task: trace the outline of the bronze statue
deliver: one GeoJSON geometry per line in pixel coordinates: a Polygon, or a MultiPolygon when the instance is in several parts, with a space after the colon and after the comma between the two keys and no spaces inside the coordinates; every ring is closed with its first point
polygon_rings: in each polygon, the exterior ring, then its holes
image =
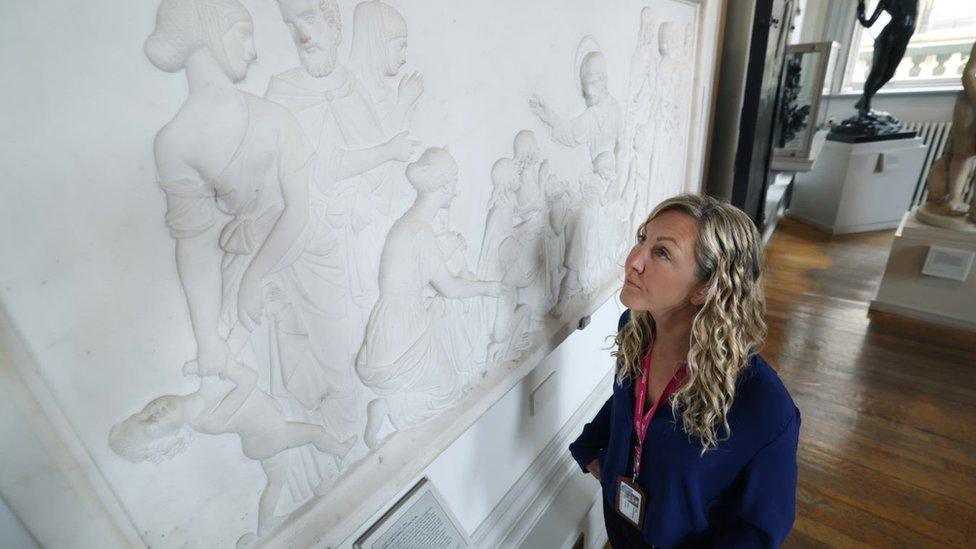
{"type": "Polygon", "coordinates": [[[857,19],[866,28],[871,28],[883,11],[887,11],[891,19],[875,40],[871,68],[865,83],[862,96],[855,105],[861,115],[869,112],[871,100],[875,93],[892,78],[906,50],[908,44],[915,31],[918,12],[918,0],[880,0],[869,20],[865,16],[865,0],[858,0],[857,19]]]}
{"type": "Polygon", "coordinates": [[[908,43],[915,31],[918,12],[918,0],[880,0],[870,18],[865,17],[865,0],[859,0],[857,7],[857,19],[864,27],[869,28],[874,24],[882,12],[887,12],[892,18],[875,40],[871,66],[861,97],[855,105],[859,114],[845,120],[831,130],[828,139],[851,142],[910,137],[915,134],[902,132],[901,122],[888,113],[871,110],[871,101],[876,92],[892,78],[907,48],[908,43]]]}

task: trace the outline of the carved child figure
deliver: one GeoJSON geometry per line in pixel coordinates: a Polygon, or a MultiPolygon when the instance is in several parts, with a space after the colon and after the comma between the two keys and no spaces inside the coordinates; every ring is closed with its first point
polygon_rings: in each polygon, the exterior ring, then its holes
{"type": "MultiPolygon", "coordinates": [[[[256,388],[257,372],[231,359],[220,372],[200,372],[195,361],[188,363],[184,373],[202,375],[200,389],[187,395],[165,395],[152,400],[140,411],[112,427],[109,436],[110,447],[119,455],[133,462],[144,461],[158,462],[172,457],[185,449],[190,436],[189,430],[213,435],[233,433],[240,437],[243,452],[246,457],[260,462],[268,480],[259,500],[257,537],[264,537],[280,522],[273,514],[282,489],[286,481],[287,463],[281,452],[287,449],[310,444],[322,452],[332,454],[341,459],[354,446],[355,436],[341,442],[331,436],[319,425],[287,421],[275,400],[268,394],[256,388]],[[219,381],[216,375],[226,378],[230,383],[219,381]]],[[[253,535],[247,535],[240,542],[247,542],[253,535]]]]}
{"type": "Polygon", "coordinates": [[[609,205],[614,201],[615,161],[612,153],[607,151],[598,155],[594,161],[591,172],[584,172],[580,178],[583,198],[574,214],[574,218],[567,228],[567,250],[565,266],[567,272],[562,282],[559,299],[551,315],[562,316],[567,310],[572,300],[577,296],[590,294],[598,289],[599,279],[611,266],[615,253],[609,253],[614,243],[612,231],[616,231],[616,226],[608,227],[606,219],[609,205]]]}

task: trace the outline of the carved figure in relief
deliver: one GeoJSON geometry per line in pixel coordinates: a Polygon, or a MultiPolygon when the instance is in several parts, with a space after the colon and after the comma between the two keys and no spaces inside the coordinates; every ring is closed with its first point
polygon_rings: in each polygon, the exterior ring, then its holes
{"type": "Polygon", "coordinates": [[[651,195],[651,203],[646,205],[644,212],[660,201],[682,192],[686,151],[686,143],[684,138],[655,138],[663,136],[686,136],[688,115],[686,106],[690,91],[690,83],[684,78],[690,60],[684,58],[684,32],[680,25],[672,20],[661,23],[658,32],[658,47],[660,59],[657,65],[655,100],[651,116],[652,144],[650,180],[655,187],[651,195]]]}
{"type": "Polygon", "coordinates": [[[607,209],[613,199],[616,168],[613,153],[606,151],[597,156],[593,163],[592,171],[584,172],[580,178],[582,197],[568,225],[567,248],[565,266],[567,273],[563,279],[557,304],[553,313],[559,316],[565,313],[574,298],[590,295],[597,290],[602,277],[617,259],[614,238],[618,230],[617,223],[607,223],[614,218],[607,209]]]}
{"type": "MultiPolygon", "coordinates": [[[[301,65],[272,78],[265,97],[283,105],[294,114],[317,154],[311,166],[313,218],[316,222],[315,231],[308,234],[307,250],[286,277],[279,278],[283,304],[276,317],[273,346],[281,371],[290,373],[290,364],[304,364],[307,375],[284,376],[323,396],[319,405],[311,409],[302,400],[282,399],[288,417],[321,423],[337,438],[361,433],[366,420],[355,372],[356,355],[362,343],[369,312],[378,297],[377,281],[382,243],[393,220],[406,206],[411,191],[390,168],[410,159],[417,143],[402,132],[391,137],[374,107],[372,98],[355,74],[336,60],[341,36],[341,17],[335,0],[279,0],[279,9],[296,47],[301,65]]],[[[299,484],[304,477],[321,495],[358,454],[335,466],[303,450],[293,458],[294,484],[291,491],[307,498],[308,490],[299,484]]]]}
{"type": "Polygon", "coordinates": [[[513,144],[513,159],[518,175],[518,188],[516,194],[518,205],[519,218],[524,221],[534,216],[545,208],[544,191],[543,186],[548,177],[548,162],[543,159],[539,145],[534,132],[530,130],[522,130],[516,134],[513,144]]]}
{"type": "Polygon", "coordinates": [[[335,0],[278,0],[282,17],[295,43],[302,65],[271,78],[266,96],[292,110],[318,154],[313,169],[313,180],[320,195],[321,208],[328,219],[342,228],[344,235],[337,240],[335,253],[344,255],[347,271],[343,284],[355,308],[351,312],[362,317],[359,321],[351,319],[353,341],[360,341],[366,317],[376,298],[376,280],[381,242],[392,222],[409,204],[410,190],[394,175],[392,162],[405,162],[411,158],[417,143],[402,132],[390,137],[374,107],[369,93],[354,73],[337,61],[337,51],[341,38],[340,14],[335,0]]]}
{"type": "Polygon", "coordinates": [[[242,79],[255,56],[250,15],[236,0],[163,0],[158,7],[156,26],[144,47],[152,64],[167,72],[185,70],[190,93],[178,113],[158,132],[154,145],[158,181],[166,196],[166,223],[176,242],[176,262],[189,307],[197,348],[197,360],[206,370],[219,370],[231,355],[225,340],[235,323],[250,329],[261,316],[263,286],[270,274],[288,264],[287,251],[299,241],[308,219],[308,163],[311,155],[294,116],[280,106],[237,89],[233,84],[242,79]],[[219,212],[231,216],[231,220],[218,227],[219,212]]]}
{"type": "Polygon", "coordinates": [[[356,5],[353,15],[353,29],[350,62],[373,99],[376,109],[388,130],[399,131],[407,129],[409,125],[409,118],[424,90],[423,75],[415,71],[394,83],[406,61],[408,30],[405,20],[397,10],[379,0],[367,0],[356,5]]]}
{"type": "Polygon", "coordinates": [[[518,291],[518,302],[530,311],[534,322],[538,322],[547,311],[546,298],[548,283],[548,266],[549,258],[545,254],[545,246],[548,206],[545,195],[545,187],[555,176],[549,173],[548,161],[543,158],[535,133],[529,130],[522,130],[516,136],[513,144],[514,160],[518,173],[519,184],[516,192],[517,204],[517,223],[515,229],[519,244],[517,266],[529,281],[528,285],[518,291]]]}
{"type": "Polygon", "coordinates": [[[456,299],[484,295],[498,297],[504,292],[500,281],[470,280],[452,275],[445,264],[431,223],[439,210],[449,208],[455,196],[458,171],[456,163],[446,148],[430,148],[406,168],[406,177],[417,193],[414,203],[392,227],[384,245],[380,265],[380,296],[370,315],[364,342],[357,359],[356,369],[364,384],[378,395],[367,407],[367,424],[364,438],[369,448],[377,448],[383,441],[379,436],[385,418],[389,418],[393,428],[397,431],[424,423],[458,402],[463,389],[463,380],[451,338],[446,336],[454,327],[445,322],[445,299],[456,299]],[[428,299],[425,292],[434,289],[435,297],[428,299]]]}
{"type": "Polygon", "coordinates": [[[566,235],[571,213],[576,207],[581,196],[578,187],[572,186],[568,181],[551,177],[546,186],[546,197],[549,208],[547,219],[548,223],[545,242],[545,255],[547,259],[548,281],[546,304],[546,310],[551,310],[557,303],[561,283],[566,274],[566,269],[564,265],[566,260],[566,235]]]}
{"type": "Polygon", "coordinates": [[[591,162],[599,154],[606,151],[615,152],[621,126],[621,112],[617,101],[610,95],[607,85],[607,67],[604,55],[598,51],[590,51],[582,56],[578,72],[581,92],[585,101],[586,107],[582,113],[570,119],[564,118],[553,111],[536,95],[530,101],[530,107],[536,116],[551,129],[552,139],[566,146],[573,147],[585,144],[589,150],[591,162]]]}
{"type": "MultiPolygon", "coordinates": [[[[281,452],[291,448],[310,445],[320,452],[332,454],[341,459],[355,443],[355,436],[339,442],[320,425],[286,420],[275,399],[268,394],[256,388],[258,377],[254,370],[231,359],[217,371],[201,371],[199,363],[191,362],[185,370],[187,374],[204,376],[200,389],[190,394],[161,396],[148,403],[143,409],[111,428],[109,439],[110,447],[119,455],[133,462],[146,461],[158,462],[167,459],[184,450],[189,439],[189,429],[209,435],[234,434],[240,436],[242,451],[246,457],[260,462],[268,481],[259,499],[257,537],[264,537],[281,521],[273,513],[286,482],[287,464],[281,452]],[[217,374],[228,381],[218,381],[217,374]]],[[[253,534],[241,538],[239,545],[246,545],[255,538],[253,534]]]]}
{"type": "Polygon", "coordinates": [[[490,340],[487,350],[487,361],[486,368],[517,359],[531,344],[531,335],[535,328],[531,305],[521,302],[520,293],[530,285],[535,279],[534,273],[528,273],[522,268],[521,261],[525,245],[515,233],[502,240],[497,253],[498,262],[503,276],[502,280],[503,292],[496,301],[495,313],[491,326],[490,340]]]}
{"type": "Polygon", "coordinates": [[[512,159],[503,158],[496,161],[491,169],[492,191],[488,204],[488,213],[479,257],[477,273],[479,277],[499,279],[504,275],[503,266],[497,255],[502,241],[511,235],[515,222],[518,205],[516,194],[520,183],[516,164],[512,159]]]}
{"type": "MultiPolygon", "coordinates": [[[[495,280],[502,280],[512,268],[512,264],[517,258],[517,245],[513,233],[519,210],[517,194],[520,186],[520,175],[517,163],[512,158],[501,158],[494,163],[491,169],[492,192],[487,205],[487,214],[477,267],[477,276],[482,279],[495,280]]],[[[488,298],[482,299],[481,316],[481,325],[489,327],[480,336],[475,348],[479,349],[490,348],[492,342],[502,341],[509,332],[509,321],[510,315],[517,305],[517,287],[510,284],[505,287],[505,291],[498,299],[488,298]]],[[[487,359],[491,362],[491,354],[496,348],[491,347],[487,359]]]]}
{"type": "Polygon", "coordinates": [[[649,7],[644,7],[641,11],[636,47],[631,57],[628,87],[623,124],[617,162],[622,175],[631,187],[634,187],[630,178],[635,168],[634,163],[638,161],[635,138],[637,130],[641,125],[646,124],[652,110],[655,88],[656,65],[658,57],[655,28],[652,11],[649,7]]]}

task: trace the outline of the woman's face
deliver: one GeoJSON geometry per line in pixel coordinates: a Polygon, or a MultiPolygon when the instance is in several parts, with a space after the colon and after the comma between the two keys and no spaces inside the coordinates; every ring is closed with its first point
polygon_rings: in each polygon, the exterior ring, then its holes
{"type": "Polygon", "coordinates": [[[704,302],[704,295],[695,293],[703,284],[696,275],[697,267],[695,252],[698,236],[698,228],[694,219],[680,211],[670,210],[659,214],[639,230],[638,240],[628,255],[625,266],[625,282],[620,295],[621,302],[632,311],[649,311],[656,319],[690,305],[697,306],[704,302]]]}
{"type": "Polygon", "coordinates": [[[233,82],[240,82],[246,75],[248,67],[256,58],[253,36],[252,23],[245,21],[236,22],[224,35],[222,41],[231,74],[228,75],[233,82]]]}

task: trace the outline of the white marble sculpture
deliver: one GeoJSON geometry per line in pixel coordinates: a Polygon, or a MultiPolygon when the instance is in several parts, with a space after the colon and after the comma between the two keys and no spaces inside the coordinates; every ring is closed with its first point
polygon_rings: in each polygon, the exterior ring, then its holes
{"type": "MultiPolygon", "coordinates": [[[[158,68],[172,72],[185,69],[190,95],[179,112],[155,137],[157,177],[167,199],[166,223],[176,241],[176,262],[188,303],[198,351],[195,360],[201,372],[216,372],[240,353],[247,338],[236,337],[268,318],[271,322],[272,350],[255,364],[288,420],[319,425],[337,440],[348,440],[358,433],[351,357],[341,366],[334,359],[351,346],[346,338],[343,297],[346,280],[336,280],[334,272],[342,272],[345,259],[333,253],[337,232],[323,212],[328,206],[319,198],[310,199],[310,169],[315,161],[299,124],[288,110],[273,102],[237,90],[232,83],[242,79],[255,55],[250,14],[235,0],[165,0],[159,4],[156,28],[145,44],[146,55],[158,68]],[[220,226],[218,222],[225,214],[231,218],[220,226]]],[[[289,493],[301,501],[328,488],[340,469],[339,458],[306,448],[286,454],[298,471],[288,475],[289,493]]],[[[248,428],[241,419],[236,428],[248,428]]]]}
{"type": "MultiPolygon", "coordinates": [[[[552,139],[568,147],[587,145],[591,167],[586,169],[581,180],[581,187],[594,186],[583,182],[597,176],[606,187],[598,197],[593,190],[589,197],[584,191],[583,202],[588,199],[602,201],[608,199],[603,194],[610,192],[622,192],[617,175],[605,172],[609,165],[616,171],[622,125],[619,103],[609,93],[606,60],[592,37],[586,35],[577,46],[578,89],[582,94],[586,107],[583,112],[571,119],[564,118],[554,112],[536,95],[530,101],[530,108],[543,123],[550,127],[552,139]]],[[[597,288],[599,282],[592,277],[606,277],[606,272],[591,275],[605,262],[594,257],[584,258],[581,254],[585,241],[594,237],[589,231],[589,224],[593,222],[593,214],[577,210],[569,224],[568,252],[564,264],[567,274],[563,276],[557,301],[550,313],[558,316],[563,314],[574,300],[583,299],[597,288]]]]}
{"type": "MultiPolygon", "coordinates": [[[[624,107],[623,127],[621,131],[621,142],[618,152],[618,168],[632,192],[641,192],[646,185],[646,178],[643,185],[635,185],[634,172],[641,169],[646,173],[649,169],[649,151],[646,158],[636,158],[642,151],[637,149],[636,134],[639,128],[647,125],[653,102],[653,95],[655,91],[655,83],[657,54],[655,24],[651,7],[644,7],[641,11],[636,46],[631,56],[627,94],[624,107]],[[636,167],[636,163],[646,161],[648,165],[644,167],[636,167]]],[[[636,210],[637,206],[636,200],[634,204],[636,210]]]]}
{"type": "Polygon", "coordinates": [[[281,520],[274,512],[286,481],[288,465],[281,453],[288,449],[307,445],[319,452],[331,454],[341,459],[353,446],[355,436],[339,442],[320,425],[290,421],[285,418],[274,398],[257,388],[258,374],[252,369],[231,359],[214,372],[197,371],[197,362],[192,362],[186,373],[204,376],[199,389],[191,394],[161,396],[148,403],[144,408],[111,429],[108,442],[114,451],[132,462],[146,461],[157,462],[170,458],[184,450],[189,439],[188,429],[209,435],[234,434],[240,437],[242,453],[248,458],[259,461],[267,479],[259,501],[256,533],[244,534],[237,545],[249,545],[258,538],[266,536],[281,520]],[[228,382],[216,379],[218,375],[228,382]]]}
{"type": "MultiPolygon", "coordinates": [[[[318,230],[312,235],[303,259],[281,285],[291,304],[287,322],[277,323],[276,344],[284,360],[302,360],[321,375],[298,379],[303,383],[320,388],[329,395],[316,410],[300,409],[284,401],[285,409],[297,418],[322,422],[339,438],[362,432],[366,419],[364,401],[354,372],[355,358],[364,337],[367,319],[378,295],[377,283],[382,242],[394,218],[405,209],[411,191],[393,169],[410,158],[417,143],[402,132],[393,135],[376,111],[372,97],[355,74],[336,60],[341,36],[340,12],[334,0],[279,0],[280,12],[296,47],[301,65],[272,78],[265,97],[285,106],[298,119],[316,154],[312,167],[312,211],[318,230]],[[302,340],[295,332],[306,332],[307,352],[293,347],[302,340]]],[[[332,481],[352,463],[348,460],[332,468],[307,452],[293,461],[300,478],[323,477],[319,484],[332,481]]],[[[321,494],[327,483],[315,492],[321,494]]]]}
{"type": "Polygon", "coordinates": [[[560,178],[550,178],[545,187],[546,199],[548,207],[548,225],[545,241],[545,257],[547,261],[548,279],[547,295],[545,305],[547,310],[551,311],[558,301],[561,286],[567,271],[565,265],[567,249],[567,233],[572,214],[577,207],[582,197],[578,184],[574,184],[560,178]]]}
{"type": "Polygon", "coordinates": [[[406,168],[406,177],[417,193],[414,203],[402,217],[394,223],[383,247],[379,278],[380,296],[370,316],[363,345],[357,358],[356,369],[364,384],[379,396],[367,406],[368,420],[365,435],[366,444],[375,450],[383,441],[379,435],[385,419],[389,419],[395,431],[420,425],[458,403],[464,384],[452,338],[445,336],[454,328],[445,315],[445,300],[484,295],[498,297],[504,292],[500,281],[469,280],[452,275],[446,266],[431,223],[439,210],[449,208],[456,194],[458,166],[446,148],[430,148],[406,168]],[[431,287],[437,293],[431,300],[425,296],[431,287]]]}
{"type": "Polygon", "coordinates": [[[964,194],[972,175],[973,166],[976,161],[976,44],[975,42],[962,75],[963,90],[958,93],[954,106],[951,134],[943,153],[931,166],[926,182],[926,202],[916,210],[916,216],[920,221],[935,226],[966,232],[976,232],[976,190],[970,203],[965,203],[964,194]]]}
{"type": "Polygon", "coordinates": [[[659,202],[682,191],[684,184],[683,164],[674,160],[685,158],[687,144],[681,140],[670,139],[665,136],[682,135],[687,131],[688,118],[687,113],[690,82],[685,79],[691,73],[687,69],[690,59],[685,47],[684,27],[674,21],[665,21],[660,24],[657,35],[659,58],[656,69],[654,100],[649,131],[653,131],[652,158],[661,160],[652,163],[650,179],[653,183],[655,194],[650,195],[651,203],[645,205],[645,214],[659,202]]]}
{"type": "MultiPolygon", "coordinates": [[[[553,111],[536,95],[530,101],[530,107],[537,117],[551,129],[552,139],[566,146],[573,147],[586,144],[591,161],[604,151],[615,152],[621,126],[621,113],[619,105],[609,92],[606,60],[601,52],[593,50],[577,56],[581,58],[578,66],[579,88],[587,107],[579,114],[572,118],[564,118],[553,111]]],[[[581,54],[590,41],[585,38],[580,45],[581,54]]]]}
{"type": "Polygon", "coordinates": [[[190,92],[179,112],[157,133],[154,144],[158,181],[166,196],[166,224],[176,241],[176,257],[197,344],[197,360],[205,370],[218,371],[231,355],[225,339],[237,323],[249,329],[260,319],[265,278],[280,267],[289,249],[298,241],[308,219],[308,149],[293,116],[280,106],[237,89],[233,83],[242,79],[255,56],[250,15],[236,0],[162,0],[157,13],[157,26],[145,45],[146,54],[156,67],[169,72],[185,70],[190,92]],[[218,228],[219,212],[232,217],[218,228]]]}
{"type": "MultiPolygon", "coordinates": [[[[586,34],[572,57],[573,81],[528,102],[516,95],[526,79],[524,50],[496,40],[482,59],[458,33],[472,21],[440,13],[473,9],[443,4],[361,0],[342,5],[352,10],[346,43],[337,0],[157,0],[156,27],[145,42],[145,55],[158,70],[101,80],[77,69],[116,102],[131,100],[131,90],[151,90],[119,112],[138,113],[117,142],[125,171],[98,189],[144,178],[151,132],[158,190],[131,188],[100,203],[81,192],[76,217],[94,216],[98,222],[78,228],[80,239],[114,244],[119,224],[136,228],[111,251],[123,260],[104,262],[98,284],[68,268],[56,284],[76,294],[114,293],[101,318],[113,336],[80,325],[96,299],[83,298],[75,308],[35,307],[37,318],[77,332],[97,356],[119,352],[100,365],[85,356],[76,396],[56,355],[82,356],[72,345],[36,331],[20,304],[20,282],[9,292],[31,348],[44,350],[37,360],[57,384],[54,403],[82,421],[75,427],[90,458],[92,480],[107,486],[107,502],[145,545],[270,546],[340,545],[375,512],[373,504],[404,488],[403,479],[427,466],[519,372],[531,370],[543,349],[560,342],[571,320],[608,293],[630,230],[622,221],[650,207],[656,190],[653,157],[675,157],[663,166],[682,164],[687,125],[667,126],[658,117],[687,116],[685,102],[667,106],[661,94],[690,96],[687,81],[660,82],[688,61],[681,46],[670,52],[654,7],[641,10],[637,49],[631,36],[612,36],[582,16],[544,40],[571,51],[580,34],[601,32],[606,49],[586,34]],[[450,141],[467,179],[458,185],[458,164],[445,147],[420,150],[411,133],[450,141]],[[608,78],[608,67],[623,69],[631,52],[630,81],[608,78]],[[654,137],[667,130],[678,134],[668,149],[654,137]],[[130,267],[139,283],[110,278],[130,267]],[[141,369],[123,358],[128,351],[146,359],[141,369]],[[165,220],[145,216],[139,208],[165,210],[165,220]],[[513,111],[516,116],[506,121],[484,113],[513,111]],[[96,405],[87,396],[112,387],[96,405]],[[412,63],[437,76],[427,83],[412,63]],[[414,33],[407,64],[408,20],[414,33]],[[207,435],[186,447],[191,432],[207,435]],[[419,34],[457,24],[450,32],[419,34]],[[364,488],[376,497],[357,499],[364,488]],[[163,477],[168,489],[154,491],[163,477]]],[[[623,8],[606,10],[614,29],[631,28],[643,3],[623,8]]],[[[121,51],[146,37],[129,28],[116,37],[121,51]]],[[[523,24],[505,5],[489,5],[514,28],[523,24]]],[[[663,12],[696,15],[699,9],[679,2],[663,12]]],[[[514,35],[534,36],[536,21],[514,35]]]]}
{"type": "Polygon", "coordinates": [[[535,133],[530,130],[522,130],[516,134],[513,145],[513,159],[518,170],[517,211],[517,222],[513,233],[517,239],[517,259],[513,265],[521,274],[516,278],[525,280],[525,284],[518,289],[518,304],[526,308],[532,330],[537,330],[549,307],[547,302],[551,262],[562,262],[562,257],[548,256],[545,243],[547,235],[549,206],[546,200],[546,186],[557,177],[549,171],[549,161],[544,159],[535,133]]]}
{"type": "Polygon", "coordinates": [[[582,198],[572,213],[567,229],[567,250],[565,264],[567,272],[563,279],[554,313],[560,317],[574,300],[582,296],[591,295],[605,279],[606,273],[619,259],[617,251],[622,232],[619,217],[612,209],[620,207],[615,186],[616,168],[614,157],[610,151],[604,151],[594,159],[592,169],[579,175],[582,198]]]}
{"type": "Polygon", "coordinates": [[[350,61],[352,68],[356,71],[373,100],[376,109],[387,129],[396,132],[408,129],[410,116],[423,92],[423,75],[416,71],[397,80],[401,69],[406,62],[406,55],[408,32],[406,22],[400,13],[389,5],[378,0],[367,0],[356,5],[353,15],[353,29],[350,61]]]}

